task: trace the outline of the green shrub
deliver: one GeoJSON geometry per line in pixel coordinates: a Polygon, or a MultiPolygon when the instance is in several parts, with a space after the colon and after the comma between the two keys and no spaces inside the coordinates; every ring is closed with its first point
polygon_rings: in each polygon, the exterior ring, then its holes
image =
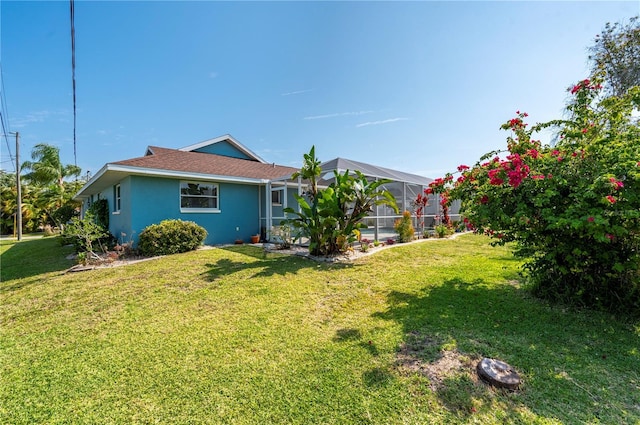
{"type": "Polygon", "coordinates": [[[95,256],[94,250],[98,247],[101,251],[105,251],[105,247],[111,238],[109,232],[96,223],[95,218],[91,212],[87,212],[83,218],[73,217],[64,230],[61,240],[63,244],[73,244],[77,253],[89,252],[91,256],[95,256]]]}
{"type": "Polygon", "coordinates": [[[164,220],[158,224],[154,224],[147,227],[141,232],[139,236],[138,249],[142,255],[162,255],[186,252],[198,248],[203,242],[207,235],[207,231],[204,228],[193,222],[178,220],[164,220]]]}
{"type": "Polygon", "coordinates": [[[93,202],[88,209],[88,212],[90,212],[94,218],[95,222],[104,229],[109,229],[109,207],[107,199],[100,199],[93,202]]]}
{"type": "Polygon", "coordinates": [[[448,236],[452,234],[453,233],[453,229],[449,227],[444,224],[440,224],[435,227],[435,231],[438,238],[443,238],[448,236]]]}
{"type": "Polygon", "coordinates": [[[413,240],[414,233],[414,229],[411,218],[411,213],[408,211],[404,211],[402,218],[395,221],[394,226],[395,231],[398,233],[398,242],[404,243],[405,242],[409,242],[413,240]]]}

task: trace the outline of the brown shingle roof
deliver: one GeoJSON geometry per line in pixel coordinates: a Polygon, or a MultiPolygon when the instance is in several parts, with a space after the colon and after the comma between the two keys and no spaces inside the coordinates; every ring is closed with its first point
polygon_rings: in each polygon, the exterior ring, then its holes
{"type": "Polygon", "coordinates": [[[215,154],[195,152],[186,152],[178,150],[150,146],[147,151],[152,153],[145,156],[111,163],[117,165],[151,169],[169,170],[177,172],[211,174],[212,175],[244,178],[271,179],[282,177],[298,171],[298,169],[274,164],[267,164],[256,161],[228,157],[215,154]]]}

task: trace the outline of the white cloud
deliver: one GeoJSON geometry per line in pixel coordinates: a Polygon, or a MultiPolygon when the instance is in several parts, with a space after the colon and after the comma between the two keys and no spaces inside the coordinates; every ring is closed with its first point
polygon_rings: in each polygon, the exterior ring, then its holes
{"type": "Polygon", "coordinates": [[[283,93],[282,92],[281,96],[287,96],[300,94],[310,92],[314,90],[312,89],[307,89],[305,90],[301,90],[289,92],[283,93]]]}
{"type": "Polygon", "coordinates": [[[50,117],[56,115],[64,115],[66,112],[57,111],[59,112],[53,111],[43,110],[30,113],[24,116],[16,118],[10,121],[10,127],[15,128],[21,128],[25,127],[29,124],[43,122],[50,117]]]}
{"type": "Polygon", "coordinates": [[[356,125],[357,128],[373,125],[378,125],[390,123],[400,121],[408,120],[408,118],[404,117],[396,117],[398,118],[394,118],[383,120],[377,121],[373,121],[362,123],[356,125]]]}
{"type": "Polygon", "coordinates": [[[375,112],[373,111],[354,111],[356,112],[351,112],[335,113],[313,116],[309,116],[302,118],[305,120],[312,120],[329,118],[343,116],[357,116],[366,114],[375,112]]]}

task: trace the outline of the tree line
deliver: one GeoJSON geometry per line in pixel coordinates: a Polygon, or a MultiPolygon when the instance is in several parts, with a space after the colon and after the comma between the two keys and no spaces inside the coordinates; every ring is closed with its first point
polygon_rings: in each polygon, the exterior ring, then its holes
{"type": "MultiPolygon", "coordinates": [[[[20,165],[21,179],[21,207],[23,227],[23,232],[32,232],[41,231],[49,226],[53,228],[61,228],[73,217],[79,215],[80,204],[72,199],[86,181],[80,181],[81,168],[75,165],[61,163],[59,148],[48,144],[38,144],[32,149],[30,161],[26,161],[20,165]]],[[[13,234],[15,231],[17,207],[18,203],[16,174],[0,170],[0,234],[13,234]]]]}

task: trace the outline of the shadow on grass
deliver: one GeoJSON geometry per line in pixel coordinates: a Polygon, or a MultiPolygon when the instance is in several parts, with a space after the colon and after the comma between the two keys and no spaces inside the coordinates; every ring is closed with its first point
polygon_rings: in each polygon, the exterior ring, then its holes
{"type": "Polygon", "coordinates": [[[209,268],[204,274],[209,281],[214,281],[223,276],[233,273],[246,270],[254,269],[257,272],[251,277],[267,277],[278,275],[296,274],[300,269],[315,269],[320,268],[337,270],[354,267],[353,265],[342,263],[322,263],[309,259],[298,256],[268,252],[259,247],[238,245],[219,248],[227,251],[249,257],[248,261],[239,261],[228,258],[219,259],[215,264],[205,264],[209,268]]]}
{"type": "Polygon", "coordinates": [[[11,242],[3,241],[2,245],[10,245],[5,251],[4,246],[0,258],[0,292],[16,290],[26,285],[28,278],[45,273],[67,270],[74,262],[65,258],[69,254],[73,252],[73,248],[61,246],[57,237],[24,240],[19,242],[11,242]]]}
{"type": "MultiPolygon", "coordinates": [[[[533,415],[569,422],[633,423],[640,419],[640,353],[637,349],[640,337],[630,326],[615,322],[610,316],[593,312],[577,312],[551,306],[530,297],[524,290],[510,284],[494,285],[479,279],[469,282],[460,276],[436,285],[429,285],[416,294],[393,291],[388,296],[388,310],[373,315],[402,325],[406,341],[418,336],[427,341],[437,341],[437,351],[455,350],[468,358],[492,357],[506,361],[518,370],[523,380],[520,390],[513,393],[494,389],[477,381],[473,368],[443,376],[436,394],[444,406],[457,416],[463,417],[483,411],[493,411],[497,406],[517,422],[516,418],[525,423],[531,420],[533,415]],[[611,397],[612,394],[626,394],[621,397],[611,397]]],[[[420,350],[412,354],[416,363],[429,364],[434,358],[421,358],[420,350]]]]}

